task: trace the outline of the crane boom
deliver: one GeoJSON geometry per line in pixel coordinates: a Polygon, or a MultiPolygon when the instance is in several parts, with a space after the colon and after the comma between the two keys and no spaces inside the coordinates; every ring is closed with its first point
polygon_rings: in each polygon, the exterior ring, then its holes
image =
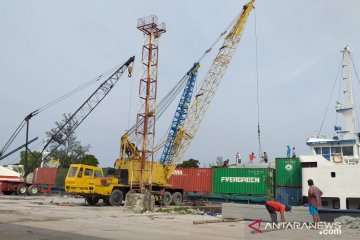
{"type": "MultiPolygon", "coordinates": [[[[120,67],[109,77],[99,86],[83,104],[79,107],[55,133],[51,136],[50,140],[46,143],[41,152],[40,157],[50,143],[57,143],[56,147],[51,150],[47,155],[43,157],[43,160],[52,154],[56,149],[62,145],[62,144],[71,134],[99,104],[111,90],[118,81],[127,68],[134,62],[135,56],[131,57],[120,67]],[[73,119],[77,123],[72,126],[71,133],[63,138],[60,134],[59,134],[64,127],[69,125],[69,124],[73,119]]],[[[35,163],[25,172],[24,177],[25,177],[37,167],[41,164],[42,161],[37,161],[40,159],[36,159],[35,163]]],[[[131,73],[129,67],[129,76],[131,73]]]]}
{"type": "MultiPolygon", "coordinates": [[[[25,144],[24,144],[20,146],[8,153],[2,156],[1,154],[0,156],[0,160],[1,160],[20,150],[21,149],[26,146],[26,142],[25,144]]],[[[27,142],[27,144],[29,144],[37,140],[39,138],[37,137],[35,138],[34,138],[31,140],[27,142]]]]}
{"type": "Polygon", "coordinates": [[[254,0],[252,0],[244,6],[242,12],[230,32],[226,37],[223,44],[220,48],[218,54],[214,60],[209,70],[203,80],[200,88],[196,96],[199,96],[191,105],[183,125],[182,131],[177,138],[169,157],[171,162],[175,162],[180,161],[196,133],[208,107],[230,63],[238,45],[241,39],[242,33],[250,13],[254,7],[254,0]]]}
{"type": "Polygon", "coordinates": [[[170,154],[172,150],[173,145],[179,129],[184,121],[186,117],[191,100],[194,88],[198,70],[200,65],[197,61],[193,66],[188,72],[187,74],[189,77],[180,100],[173,119],[165,145],[163,151],[162,156],[159,162],[164,165],[168,163],[170,154]]]}
{"type": "MultiPolygon", "coordinates": [[[[135,145],[135,137],[136,123],[121,137],[120,150],[120,155],[118,160],[125,160],[130,156],[134,159],[138,159],[140,156],[137,148],[135,145]]],[[[185,87],[189,80],[189,74],[188,76],[189,70],[176,84],[167,94],[160,102],[156,107],[157,108],[156,112],[157,112],[155,119],[157,121],[162,115],[178,95],[185,87]]],[[[163,148],[167,141],[164,141],[156,146],[153,151],[156,152],[160,149],[163,148]]],[[[142,120],[140,123],[143,124],[142,120]]]]}

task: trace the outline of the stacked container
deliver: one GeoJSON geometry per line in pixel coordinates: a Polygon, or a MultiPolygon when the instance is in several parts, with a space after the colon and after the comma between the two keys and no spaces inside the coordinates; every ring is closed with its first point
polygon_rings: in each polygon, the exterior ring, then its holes
{"type": "Polygon", "coordinates": [[[301,201],[302,180],[302,176],[300,160],[297,158],[276,158],[276,200],[284,204],[295,206],[301,205],[302,199],[301,201]]]}
{"type": "Polygon", "coordinates": [[[199,193],[204,194],[211,193],[212,189],[212,168],[177,168],[173,173],[169,180],[169,183],[173,189],[183,189],[185,193],[199,193]]]}
{"type": "Polygon", "coordinates": [[[215,168],[213,175],[213,193],[227,194],[249,196],[260,196],[266,198],[266,199],[274,197],[274,168],[215,168]]]}

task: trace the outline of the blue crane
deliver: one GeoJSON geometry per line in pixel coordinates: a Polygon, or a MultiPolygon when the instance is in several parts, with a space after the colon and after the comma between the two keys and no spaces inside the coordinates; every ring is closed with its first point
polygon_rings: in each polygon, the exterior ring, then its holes
{"type": "Polygon", "coordinates": [[[175,113],[169,132],[163,151],[160,161],[160,163],[164,165],[171,162],[170,156],[175,139],[177,135],[178,131],[186,117],[191,100],[196,80],[198,70],[200,67],[200,65],[197,61],[187,73],[188,77],[187,82],[175,113]]]}

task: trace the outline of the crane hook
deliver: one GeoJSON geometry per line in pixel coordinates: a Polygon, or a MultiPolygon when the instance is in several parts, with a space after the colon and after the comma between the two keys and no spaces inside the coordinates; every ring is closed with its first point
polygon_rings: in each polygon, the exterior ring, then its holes
{"type": "Polygon", "coordinates": [[[131,77],[132,75],[132,66],[129,66],[128,69],[128,77],[131,77]]]}

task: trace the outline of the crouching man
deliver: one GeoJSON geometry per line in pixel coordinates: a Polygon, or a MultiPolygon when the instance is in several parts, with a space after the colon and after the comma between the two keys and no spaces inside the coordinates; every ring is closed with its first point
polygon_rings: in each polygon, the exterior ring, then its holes
{"type": "Polygon", "coordinates": [[[265,206],[270,215],[271,219],[271,222],[273,222],[277,223],[277,213],[275,212],[280,212],[281,218],[281,222],[285,222],[285,218],[284,213],[285,211],[290,212],[291,212],[291,206],[287,205],[284,205],[278,202],[274,201],[266,201],[265,204],[265,206]]]}

